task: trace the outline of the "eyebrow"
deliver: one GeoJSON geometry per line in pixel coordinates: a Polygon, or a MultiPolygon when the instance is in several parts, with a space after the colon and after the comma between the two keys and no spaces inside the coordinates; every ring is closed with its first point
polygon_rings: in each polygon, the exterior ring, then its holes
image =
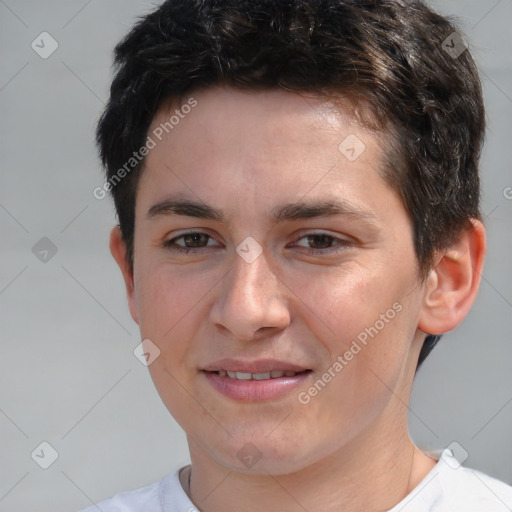
{"type": "MultiPolygon", "coordinates": [[[[271,210],[271,216],[276,224],[286,221],[301,220],[319,217],[342,215],[353,218],[368,221],[375,221],[376,217],[371,211],[361,208],[345,200],[313,200],[308,202],[302,201],[280,205],[271,210]]],[[[175,215],[187,216],[226,223],[226,217],[223,211],[212,207],[202,202],[187,199],[167,198],[150,207],[146,216],[149,220],[158,216],[175,215]]]]}

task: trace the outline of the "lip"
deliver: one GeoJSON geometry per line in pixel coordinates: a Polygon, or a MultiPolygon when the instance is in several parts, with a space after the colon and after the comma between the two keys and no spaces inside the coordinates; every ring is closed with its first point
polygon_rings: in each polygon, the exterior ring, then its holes
{"type": "Polygon", "coordinates": [[[263,359],[247,361],[236,359],[228,358],[216,361],[207,365],[202,369],[207,372],[213,372],[223,370],[238,372],[258,373],[267,372],[274,370],[281,371],[290,371],[299,372],[310,369],[309,368],[302,366],[279,360],[269,359],[263,359]]]}
{"type": "Polygon", "coordinates": [[[201,372],[209,384],[218,392],[227,397],[237,401],[246,402],[253,402],[275,400],[283,397],[302,384],[312,375],[312,370],[305,367],[282,361],[268,359],[264,360],[246,361],[230,359],[222,359],[206,366],[201,372]],[[258,380],[239,380],[213,373],[220,370],[249,373],[260,373],[274,371],[286,371],[303,372],[293,376],[287,376],[258,380]]]}

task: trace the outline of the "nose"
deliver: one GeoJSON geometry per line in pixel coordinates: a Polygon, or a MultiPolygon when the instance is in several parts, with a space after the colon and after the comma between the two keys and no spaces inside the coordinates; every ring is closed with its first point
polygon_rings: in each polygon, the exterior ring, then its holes
{"type": "Polygon", "coordinates": [[[256,260],[249,263],[235,253],[232,270],[225,277],[219,285],[219,291],[211,310],[210,317],[214,325],[237,340],[249,341],[258,339],[269,334],[286,328],[290,323],[290,315],[286,293],[287,288],[278,278],[272,270],[269,265],[264,251],[256,260]]]}

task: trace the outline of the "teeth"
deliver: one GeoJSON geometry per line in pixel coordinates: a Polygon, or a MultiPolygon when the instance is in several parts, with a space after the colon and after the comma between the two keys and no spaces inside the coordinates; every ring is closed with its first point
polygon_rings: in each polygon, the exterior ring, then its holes
{"type": "Polygon", "coordinates": [[[302,372],[286,371],[276,370],[268,372],[251,373],[247,372],[236,372],[230,371],[220,370],[217,371],[218,375],[223,377],[227,376],[230,378],[240,380],[264,380],[272,378],[279,378],[284,376],[288,377],[295,376],[296,374],[302,372]]]}
{"type": "Polygon", "coordinates": [[[260,373],[256,373],[252,374],[252,378],[255,380],[258,380],[269,379],[271,376],[270,372],[262,372],[260,373]]]}
{"type": "Polygon", "coordinates": [[[251,380],[252,376],[252,374],[247,372],[236,372],[236,379],[241,380],[251,380]]]}

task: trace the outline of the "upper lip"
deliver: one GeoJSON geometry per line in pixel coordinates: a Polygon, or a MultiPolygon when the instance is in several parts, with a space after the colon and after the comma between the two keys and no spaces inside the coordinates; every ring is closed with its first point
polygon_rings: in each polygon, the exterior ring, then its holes
{"type": "Polygon", "coordinates": [[[249,361],[236,359],[226,358],[206,365],[202,370],[212,372],[222,370],[235,372],[256,373],[261,373],[273,371],[287,371],[300,372],[308,369],[308,368],[295,364],[284,361],[272,359],[262,359],[249,361]]]}

